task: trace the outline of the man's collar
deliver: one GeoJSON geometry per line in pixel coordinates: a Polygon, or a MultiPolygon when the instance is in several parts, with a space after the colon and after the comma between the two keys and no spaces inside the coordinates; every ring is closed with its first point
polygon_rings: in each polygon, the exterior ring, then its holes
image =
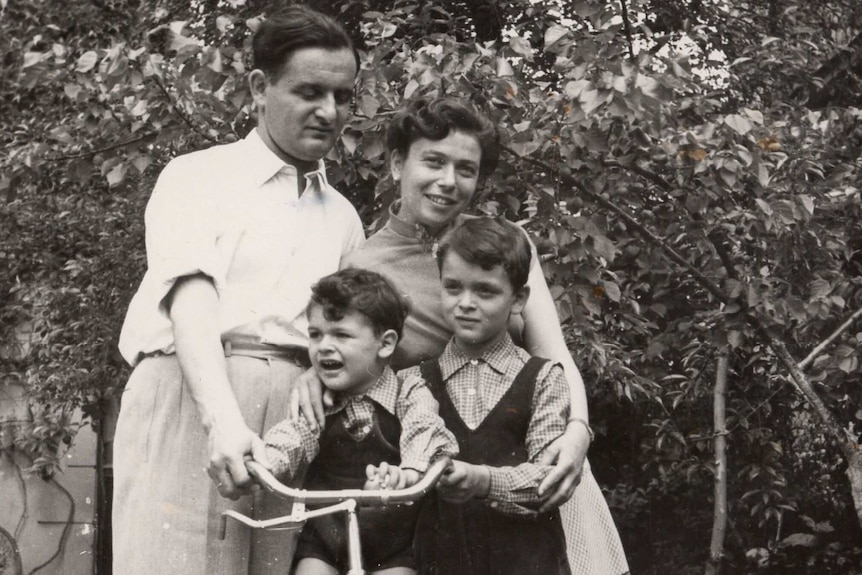
{"type": "MultiPolygon", "coordinates": [[[[253,129],[244,139],[248,152],[246,159],[246,170],[257,186],[261,186],[274,176],[280,172],[297,175],[297,169],[292,165],[285,162],[280,158],[264,143],[257,130],[253,129]]],[[[306,179],[310,181],[316,180],[321,191],[329,187],[325,172],[325,165],[322,159],[317,162],[317,169],[305,174],[306,179]]]]}
{"type": "Polygon", "coordinates": [[[486,363],[499,373],[504,373],[512,356],[516,354],[516,347],[507,331],[501,340],[478,358],[472,358],[468,356],[458,347],[454,337],[448,343],[440,359],[441,373],[445,381],[456,372],[475,359],[486,363]]]}

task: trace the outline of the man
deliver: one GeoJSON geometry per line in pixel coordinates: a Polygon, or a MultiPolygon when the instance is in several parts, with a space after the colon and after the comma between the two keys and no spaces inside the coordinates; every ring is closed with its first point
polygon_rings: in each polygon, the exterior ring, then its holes
{"type": "Polygon", "coordinates": [[[286,514],[286,503],[267,500],[263,494],[243,495],[250,482],[243,459],[251,457],[267,465],[261,434],[288,414],[289,390],[306,365],[305,309],[312,283],[337,269],[342,255],[364,242],[362,224],[350,203],[327,184],[322,158],[337,141],[348,113],[359,62],[349,36],[337,22],[306,7],[294,6],[262,23],[253,40],[254,69],[247,78],[258,114],[257,128],[243,140],[178,157],[167,165],[157,183],[146,211],[148,270],[130,306],[120,338],[120,351],[135,368],[124,392],[114,446],[114,572],[120,575],[167,573],[196,575],[288,572],[294,543],[291,531],[259,532],[231,524],[225,542],[217,539],[220,515],[226,508],[267,516],[286,514]]]}

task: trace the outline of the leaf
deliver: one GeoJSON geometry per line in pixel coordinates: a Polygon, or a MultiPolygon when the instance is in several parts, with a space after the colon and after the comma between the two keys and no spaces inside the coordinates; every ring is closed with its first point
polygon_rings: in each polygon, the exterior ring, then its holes
{"type": "Polygon", "coordinates": [[[112,169],[108,173],[106,177],[110,187],[114,187],[122,183],[125,177],[126,169],[126,163],[119,163],[112,169]]]}
{"type": "Polygon", "coordinates": [[[588,116],[600,106],[604,103],[602,99],[600,99],[598,90],[589,90],[580,94],[579,101],[581,104],[584,115],[588,116]]]}
{"type": "Polygon", "coordinates": [[[78,84],[64,84],[64,92],[68,98],[74,101],[78,99],[77,98],[82,89],[78,84]]]}
{"type": "Polygon", "coordinates": [[[762,125],[764,121],[763,115],[761,111],[745,108],[744,107],[743,111],[745,115],[756,123],[762,125]]]}
{"type": "Polygon", "coordinates": [[[582,93],[594,89],[593,85],[591,81],[584,79],[567,82],[564,88],[564,91],[567,96],[574,99],[579,98],[582,93]]]}
{"type": "Polygon", "coordinates": [[[730,127],[740,135],[744,135],[751,131],[753,127],[751,121],[740,115],[733,114],[727,116],[723,122],[730,127]]]}
{"type": "Polygon", "coordinates": [[[774,215],[770,206],[763,200],[759,198],[756,198],[755,201],[759,208],[768,216],[774,215]]]}
{"type": "Polygon", "coordinates": [[[779,544],[780,547],[796,546],[809,547],[813,547],[817,541],[817,536],[812,534],[802,533],[795,533],[782,540],[779,544]]]}
{"type": "Polygon", "coordinates": [[[758,165],[758,181],[761,186],[765,188],[768,187],[771,179],[769,175],[767,167],[763,164],[758,165]]]}
{"type": "Polygon", "coordinates": [[[568,34],[569,30],[570,29],[555,23],[549,26],[544,35],[544,46],[547,48],[559,41],[568,34]]]}
{"type": "Polygon", "coordinates": [[[223,15],[219,15],[216,19],[216,26],[219,31],[223,34],[227,32],[228,28],[233,24],[233,18],[223,15]]]}
{"type": "Polygon", "coordinates": [[[148,155],[141,155],[132,160],[132,163],[139,172],[143,174],[146,169],[152,162],[152,158],[148,155]]]}
{"type": "Polygon", "coordinates": [[[814,206],[814,201],[810,196],[806,195],[798,195],[797,198],[807,212],[809,216],[813,216],[815,207],[814,206]]]}
{"type": "Polygon", "coordinates": [[[838,367],[841,371],[847,374],[853,373],[858,367],[858,359],[854,356],[842,359],[839,363],[838,367]]]}
{"type": "Polygon", "coordinates": [[[373,118],[376,114],[380,107],[380,103],[377,98],[370,94],[363,94],[358,101],[358,108],[362,111],[363,115],[369,118],[373,118]]]}
{"type": "Polygon", "coordinates": [[[741,332],[736,330],[730,330],[727,335],[727,340],[731,347],[735,349],[741,348],[743,343],[743,336],[741,332]]]}
{"type": "Polygon", "coordinates": [[[81,73],[86,73],[93,69],[98,62],[98,54],[94,51],[88,51],[80,56],[76,64],[75,71],[81,73]]]}
{"type": "Polygon", "coordinates": [[[23,58],[23,62],[21,68],[23,69],[34,66],[42,61],[44,54],[39,52],[26,52],[23,58]]]}
{"type": "Polygon", "coordinates": [[[606,295],[611,301],[618,302],[620,301],[621,293],[619,286],[615,283],[610,281],[602,281],[603,285],[604,291],[606,295]]]}
{"type": "Polygon", "coordinates": [[[529,60],[532,58],[533,52],[532,48],[528,41],[523,38],[516,36],[509,38],[509,45],[513,51],[529,60]]]}
{"type": "Polygon", "coordinates": [[[496,60],[497,68],[497,73],[496,71],[498,77],[507,77],[514,76],[514,70],[506,59],[501,57],[496,60]]]}
{"type": "Polygon", "coordinates": [[[833,290],[829,282],[823,279],[819,278],[811,281],[809,284],[810,300],[814,300],[821,299],[829,294],[833,290]]]}
{"type": "Polygon", "coordinates": [[[773,203],[772,206],[773,211],[784,223],[789,225],[795,223],[796,220],[793,206],[789,201],[784,200],[780,200],[773,203]]]}
{"type": "Polygon", "coordinates": [[[614,244],[606,237],[602,235],[596,235],[592,237],[593,247],[597,254],[603,257],[610,262],[614,259],[616,251],[614,244]]]}
{"type": "Polygon", "coordinates": [[[654,358],[660,356],[667,348],[661,341],[657,340],[652,340],[648,345],[645,353],[645,357],[650,358],[654,358]]]}

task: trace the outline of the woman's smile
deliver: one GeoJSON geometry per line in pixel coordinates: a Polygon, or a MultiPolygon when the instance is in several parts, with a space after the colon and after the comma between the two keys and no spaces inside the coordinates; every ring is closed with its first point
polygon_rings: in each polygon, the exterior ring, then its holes
{"type": "Polygon", "coordinates": [[[412,143],[406,154],[393,153],[391,162],[392,176],[399,182],[401,193],[401,206],[398,216],[408,223],[421,225],[434,231],[446,225],[467,207],[476,190],[481,160],[481,148],[475,136],[453,130],[442,140],[419,139],[412,143]]]}

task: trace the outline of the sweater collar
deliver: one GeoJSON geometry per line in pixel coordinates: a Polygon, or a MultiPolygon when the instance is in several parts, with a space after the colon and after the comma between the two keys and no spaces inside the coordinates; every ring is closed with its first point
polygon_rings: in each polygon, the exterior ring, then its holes
{"type": "Polygon", "coordinates": [[[436,256],[437,247],[441,238],[459,222],[462,216],[457,216],[448,224],[435,232],[430,231],[427,227],[417,224],[410,223],[398,216],[401,206],[400,200],[396,200],[389,206],[389,218],[386,225],[396,234],[405,238],[411,239],[423,245],[424,250],[436,256]]]}

